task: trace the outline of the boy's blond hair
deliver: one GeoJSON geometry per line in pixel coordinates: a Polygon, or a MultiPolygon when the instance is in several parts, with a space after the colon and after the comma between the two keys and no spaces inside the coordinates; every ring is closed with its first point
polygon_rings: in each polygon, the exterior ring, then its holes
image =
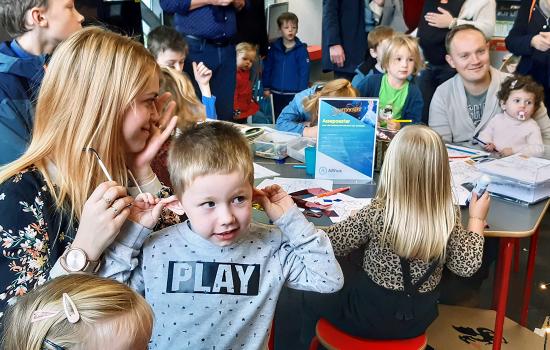
{"type": "Polygon", "coordinates": [[[231,123],[218,121],[219,122],[205,122],[190,127],[172,139],[168,160],[168,168],[173,188],[179,198],[197,177],[215,174],[228,174],[236,171],[242,174],[244,179],[253,185],[254,179],[253,161],[249,143],[239,130],[234,127],[231,123]]]}
{"type": "Polygon", "coordinates": [[[404,47],[408,49],[414,60],[414,66],[413,70],[412,75],[416,75],[424,66],[417,39],[405,34],[395,34],[390,40],[386,49],[383,54],[381,61],[381,65],[383,69],[387,71],[391,57],[395,55],[399,49],[404,47]]]}
{"type": "Polygon", "coordinates": [[[391,39],[395,34],[394,28],[384,25],[380,25],[375,27],[372,31],[370,31],[367,37],[368,48],[375,50],[379,44],[383,41],[387,39],[391,39]]]}
{"type": "Polygon", "coordinates": [[[376,197],[385,203],[385,212],[382,242],[390,247],[397,255],[409,259],[419,259],[426,262],[436,259],[444,262],[447,243],[452,230],[460,221],[459,214],[453,204],[451,188],[451,176],[447,151],[441,138],[435,131],[425,126],[413,125],[402,129],[391,142],[387,151],[381,172],[376,197]]]}
{"type": "Polygon", "coordinates": [[[115,336],[126,339],[127,348],[134,348],[140,344],[147,344],[150,338],[153,324],[153,311],[145,299],[126,285],[113,280],[86,274],[72,274],[54,279],[22,296],[7,312],[4,319],[3,349],[18,350],[38,350],[51,348],[43,343],[46,340],[66,349],[81,348],[105,348],[108,344],[103,343],[115,336]],[[81,318],[75,323],[69,322],[64,311],[63,293],[68,294],[81,318]],[[31,322],[34,311],[58,312],[55,316],[37,321],[31,322]]]}
{"type": "Polygon", "coordinates": [[[73,34],[59,45],[51,59],[39,92],[31,143],[26,152],[18,159],[0,168],[0,184],[34,165],[44,177],[57,207],[73,219],[79,219],[85,203],[93,192],[106,178],[94,156],[90,153],[84,153],[83,149],[93,148],[98,152],[114,180],[121,186],[128,186],[125,143],[121,132],[125,114],[135,106],[135,98],[146,91],[150,79],[158,79],[159,69],[154,57],[136,40],[96,27],[87,27],[73,34]],[[46,169],[50,160],[58,168],[55,183],[51,175],[46,169]]]}
{"type": "Polygon", "coordinates": [[[21,35],[30,30],[29,29],[26,24],[26,12],[35,7],[42,7],[47,8],[48,4],[48,0],[0,0],[0,27],[3,27],[10,36],[16,37],[21,35]]]}
{"type": "Polygon", "coordinates": [[[161,67],[160,84],[160,93],[170,92],[174,101],[176,101],[176,108],[173,113],[178,116],[178,121],[177,125],[178,129],[183,130],[196,123],[206,119],[205,108],[196,96],[194,88],[190,80],[185,73],[169,67],[161,67]]]}

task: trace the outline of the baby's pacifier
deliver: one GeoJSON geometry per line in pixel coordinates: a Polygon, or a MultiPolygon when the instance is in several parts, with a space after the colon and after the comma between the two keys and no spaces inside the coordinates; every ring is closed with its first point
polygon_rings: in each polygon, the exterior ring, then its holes
{"type": "Polygon", "coordinates": [[[518,114],[517,119],[521,121],[525,121],[526,117],[525,119],[525,112],[521,111],[518,114]]]}

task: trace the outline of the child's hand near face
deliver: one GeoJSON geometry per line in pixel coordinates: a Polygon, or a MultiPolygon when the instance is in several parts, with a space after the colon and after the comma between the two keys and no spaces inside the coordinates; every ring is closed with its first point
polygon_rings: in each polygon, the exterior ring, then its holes
{"type": "Polygon", "coordinates": [[[211,96],[209,82],[212,76],[212,71],[206,66],[205,66],[203,62],[195,63],[197,62],[192,62],[194,77],[198,85],[201,92],[202,96],[209,97],[211,96]]]}
{"type": "Polygon", "coordinates": [[[253,200],[261,205],[264,209],[269,218],[273,221],[275,221],[281,217],[286,211],[295,206],[294,202],[290,196],[278,185],[271,185],[261,190],[254,188],[253,196],[253,200]]]}
{"type": "Polygon", "coordinates": [[[147,228],[152,229],[157,223],[165,205],[172,201],[174,196],[161,199],[157,198],[149,193],[140,193],[135,199],[130,211],[129,219],[147,228]]]}

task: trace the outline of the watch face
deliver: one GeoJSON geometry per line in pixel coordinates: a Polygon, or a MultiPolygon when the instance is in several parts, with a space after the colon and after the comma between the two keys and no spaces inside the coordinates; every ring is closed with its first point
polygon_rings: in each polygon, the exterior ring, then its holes
{"type": "Polygon", "coordinates": [[[70,249],[72,250],[69,250],[66,256],[66,264],[68,268],[72,271],[82,271],[84,268],[86,264],[86,257],[83,251],[75,249],[70,249]]]}

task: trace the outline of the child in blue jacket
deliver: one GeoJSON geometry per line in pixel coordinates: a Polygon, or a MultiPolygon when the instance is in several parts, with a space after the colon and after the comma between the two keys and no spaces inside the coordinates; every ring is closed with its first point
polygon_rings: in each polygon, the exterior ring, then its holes
{"type": "Polygon", "coordinates": [[[417,74],[423,64],[418,45],[415,39],[407,35],[399,34],[391,39],[382,57],[382,68],[387,72],[382,75],[378,74],[368,76],[358,84],[357,88],[361,96],[370,97],[379,97],[380,126],[395,130],[401,129],[401,120],[410,120],[414,123],[420,123],[422,119],[423,99],[419,89],[409,78],[417,74]]]}
{"type": "Polygon", "coordinates": [[[277,19],[277,23],[279,27],[282,37],[273,42],[269,49],[267,57],[264,61],[264,68],[262,81],[264,88],[264,96],[267,97],[271,94],[273,96],[274,116],[277,118],[284,107],[294,98],[295,94],[307,88],[309,79],[309,57],[306,44],[302,43],[296,36],[298,28],[298,17],[293,13],[287,12],[280,15],[277,19]]]}

